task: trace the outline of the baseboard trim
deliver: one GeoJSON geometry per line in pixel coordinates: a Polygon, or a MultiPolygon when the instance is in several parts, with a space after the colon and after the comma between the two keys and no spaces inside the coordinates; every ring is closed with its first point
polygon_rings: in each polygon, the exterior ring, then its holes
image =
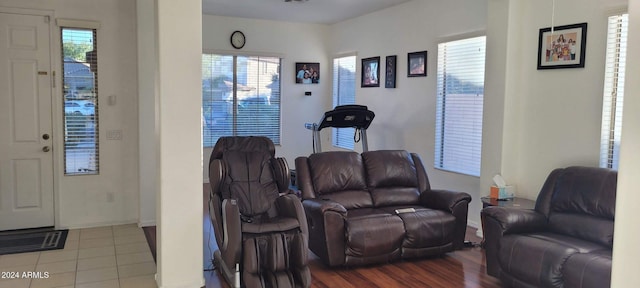
{"type": "Polygon", "coordinates": [[[200,279],[199,283],[194,282],[187,284],[188,283],[180,284],[176,284],[163,286],[160,282],[162,282],[157,278],[159,278],[157,272],[154,276],[155,280],[156,280],[156,284],[158,288],[186,288],[201,287],[205,287],[206,283],[204,277],[200,279]]]}
{"type": "Polygon", "coordinates": [[[57,229],[80,229],[93,228],[107,226],[113,226],[122,225],[133,224],[137,224],[137,219],[130,219],[132,220],[114,221],[96,222],[86,223],[82,223],[67,225],[61,225],[58,227],[55,228],[57,229]]]}
{"type": "Polygon", "coordinates": [[[152,226],[156,226],[156,220],[147,220],[145,221],[138,221],[138,226],[139,228],[152,226]]]}
{"type": "Polygon", "coordinates": [[[481,228],[479,224],[480,223],[478,223],[474,221],[468,221],[467,225],[474,228],[479,229],[481,228]]]}
{"type": "Polygon", "coordinates": [[[477,237],[482,238],[483,238],[483,233],[481,225],[474,221],[468,221],[468,226],[472,227],[477,229],[475,234],[476,234],[477,237]]]}

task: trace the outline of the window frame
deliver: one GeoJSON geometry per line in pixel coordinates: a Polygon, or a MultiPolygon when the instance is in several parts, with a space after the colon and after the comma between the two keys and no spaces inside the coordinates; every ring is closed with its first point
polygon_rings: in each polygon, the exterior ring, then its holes
{"type": "MultiPolygon", "coordinates": [[[[204,55],[215,55],[233,58],[233,75],[232,80],[233,84],[232,99],[232,116],[233,120],[231,130],[233,135],[237,135],[238,131],[237,115],[239,102],[237,95],[237,74],[238,58],[241,57],[250,58],[254,57],[261,58],[277,58],[279,62],[278,65],[278,80],[279,90],[277,131],[278,139],[271,139],[275,145],[281,145],[283,136],[282,123],[282,97],[283,93],[282,76],[282,66],[285,61],[283,55],[270,53],[244,53],[236,51],[222,51],[205,49],[202,53],[201,67],[203,68],[202,72],[204,72],[204,55]]],[[[212,148],[215,146],[215,142],[209,143],[209,146],[206,139],[204,136],[205,128],[204,122],[202,128],[203,137],[202,142],[202,148],[212,148]]],[[[264,62],[261,61],[256,67],[257,71],[265,71],[266,67],[264,62]]],[[[203,110],[202,110],[203,123],[205,119],[204,104],[204,90],[201,98],[203,110]]],[[[201,80],[205,80],[203,77],[201,80]]]]}
{"type": "Polygon", "coordinates": [[[600,146],[599,167],[617,170],[618,168],[620,141],[622,131],[624,94],[624,84],[626,76],[626,60],[629,20],[627,11],[618,11],[607,16],[607,41],[606,41],[603,93],[600,146]],[[617,21],[617,27],[610,27],[613,21],[617,21]],[[612,30],[616,31],[612,36],[612,30]]]}
{"type": "MultiPolygon", "coordinates": [[[[62,97],[62,127],[63,135],[62,139],[63,147],[63,176],[70,176],[100,175],[100,139],[99,94],[99,70],[98,33],[99,23],[90,21],[71,20],[63,19],[57,19],[57,24],[60,30],[60,59],[62,64],[61,71],[61,82],[60,89],[62,97]],[[64,67],[66,63],[64,51],[65,39],[64,41],[65,30],[90,31],[92,35],[91,38],[94,54],[86,54],[85,57],[96,57],[93,59],[85,59],[85,62],[77,62],[80,63],[88,63],[90,71],[92,72],[92,102],[87,102],[82,106],[86,106],[89,103],[93,104],[93,115],[89,114],[93,127],[88,129],[92,129],[94,148],[92,152],[88,152],[89,166],[95,167],[77,168],[76,166],[77,171],[69,171],[68,163],[69,159],[69,153],[68,148],[74,146],[69,139],[68,134],[71,130],[68,126],[68,121],[75,121],[77,120],[67,118],[66,103],[74,100],[66,99],[66,95],[74,95],[74,91],[65,91],[65,87],[67,80],[64,67]]],[[[85,138],[90,137],[85,135],[80,138],[85,138]]],[[[85,133],[88,131],[85,124],[85,133]]],[[[72,103],[79,105],[76,101],[72,103]]],[[[74,114],[73,117],[80,116],[74,114]]]]}
{"type": "MultiPolygon", "coordinates": [[[[486,35],[483,31],[469,34],[444,39],[438,42],[436,66],[436,112],[434,146],[434,160],[433,164],[435,169],[476,177],[479,177],[481,172],[482,150],[482,128],[484,109],[484,95],[486,64],[486,35]],[[476,96],[482,95],[482,103],[479,108],[479,116],[471,127],[479,127],[477,145],[470,148],[464,147],[466,151],[471,150],[471,157],[475,164],[469,169],[467,164],[451,165],[447,164],[445,159],[446,147],[446,121],[447,95],[456,95],[445,91],[450,87],[447,83],[447,77],[448,73],[441,71],[441,59],[447,55],[441,55],[440,46],[460,41],[472,40],[478,38],[483,38],[483,54],[482,59],[483,67],[479,71],[481,77],[477,78],[482,81],[481,90],[481,94],[475,92],[476,96]]],[[[452,162],[460,162],[459,158],[452,162]]],[[[475,86],[480,89],[480,84],[475,86]]],[[[468,93],[458,93],[463,95],[468,93]]],[[[479,107],[475,107],[477,111],[479,107]]]]}
{"type": "MultiPolygon", "coordinates": [[[[335,109],[336,106],[343,105],[356,104],[357,84],[357,53],[348,53],[346,54],[337,55],[332,58],[332,104],[335,109]],[[340,95],[335,93],[340,93],[340,91],[335,91],[337,84],[338,79],[335,79],[336,75],[336,60],[345,59],[348,58],[353,58],[353,99],[352,103],[345,103],[340,99],[340,95]]],[[[349,134],[354,135],[356,129],[352,128],[332,128],[332,146],[338,148],[354,151],[355,149],[355,141],[350,141],[347,143],[342,143],[341,139],[345,139],[342,134],[348,135],[349,134]]],[[[347,101],[352,99],[342,99],[347,101]]]]}

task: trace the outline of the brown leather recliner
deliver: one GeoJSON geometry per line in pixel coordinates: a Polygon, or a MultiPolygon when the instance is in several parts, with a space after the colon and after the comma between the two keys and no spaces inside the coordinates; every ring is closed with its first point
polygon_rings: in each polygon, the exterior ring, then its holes
{"type": "Polygon", "coordinates": [[[371,151],[360,154],[353,152],[326,152],[313,154],[308,157],[298,157],[295,161],[298,187],[302,192],[303,204],[309,223],[309,248],[328,266],[348,266],[390,262],[401,259],[438,255],[462,248],[466,230],[468,207],[471,197],[466,193],[431,189],[423,164],[417,154],[399,151],[371,151]]]}
{"type": "Polygon", "coordinates": [[[209,205],[210,215],[219,249],[214,252],[214,262],[232,288],[239,283],[243,287],[310,287],[311,275],[308,266],[308,231],[306,219],[300,200],[289,188],[290,175],[286,161],[282,158],[274,158],[275,148],[271,140],[265,137],[221,137],[214,147],[209,162],[210,193],[211,199],[209,205]]]}
{"type": "Polygon", "coordinates": [[[617,171],[602,168],[574,166],[555,170],[550,173],[537,198],[535,209],[528,210],[500,207],[488,207],[482,210],[481,215],[483,219],[487,269],[487,274],[500,278],[505,285],[513,287],[570,287],[597,288],[610,286],[617,179],[617,171]]]}

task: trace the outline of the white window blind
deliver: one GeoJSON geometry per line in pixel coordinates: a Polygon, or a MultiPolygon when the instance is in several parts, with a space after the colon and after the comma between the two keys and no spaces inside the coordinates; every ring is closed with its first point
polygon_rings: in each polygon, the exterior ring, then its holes
{"type": "Polygon", "coordinates": [[[96,29],[67,28],[62,27],[63,70],[64,128],[64,149],[65,175],[83,175],[99,173],[98,92],[98,81],[96,29]]]}
{"type": "MultiPolygon", "coordinates": [[[[356,56],[347,56],[345,57],[335,58],[333,62],[333,106],[355,104],[356,74],[356,56]]],[[[332,145],[336,147],[352,150],[354,149],[354,138],[355,128],[332,128],[333,132],[333,136],[332,145]]]]}
{"type": "Polygon", "coordinates": [[[213,147],[219,138],[225,136],[265,136],[269,138],[276,144],[280,144],[280,102],[280,69],[281,59],[276,57],[244,56],[208,54],[203,54],[202,63],[202,91],[203,147],[213,147]]]}
{"type": "Polygon", "coordinates": [[[435,158],[434,164],[435,168],[476,176],[480,175],[484,82],[486,36],[478,37],[442,43],[438,44],[437,85],[436,129],[435,158]]]}
{"type": "Polygon", "coordinates": [[[603,103],[600,158],[600,166],[607,168],[618,169],[619,149],[621,134],[625,73],[626,54],[627,50],[628,13],[609,17],[608,22],[608,33],[607,41],[603,103]]]}

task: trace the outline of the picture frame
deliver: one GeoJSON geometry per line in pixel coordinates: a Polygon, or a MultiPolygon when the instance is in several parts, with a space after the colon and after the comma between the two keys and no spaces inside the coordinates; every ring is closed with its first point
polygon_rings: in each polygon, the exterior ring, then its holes
{"type": "Polygon", "coordinates": [[[361,60],[362,64],[361,75],[361,87],[379,87],[380,85],[379,74],[380,76],[380,56],[375,57],[365,58],[361,60]]]}
{"type": "Polygon", "coordinates": [[[385,70],[385,88],[396,88],[396,65],[397,57],[396,55],[392,55],[390,56],[386,56],[385,63],[386,63],[385,70]]]}
{"type": "Polygon", "coordinates": [[[295,83],[300,84],[316,84],[320,83],[320,64],[317,62],[295,62],[295,83]]]}
{"type": "Polygon", "coordinates": [[[552,34],[551,27],[539,29],[538,59],[537,64],[537,70],[549,69],[572,68],[583,68],[585,64],[587,29],[587,23],[580,23],[571,25],[555,26],[552,34]]]}
{"type": "Polygon", "coordinates": [[[407,66],[407,73],[408,77],[427,77],[427,57],[428,51],[419,51],[415,52],[408,53],[407,66]]]}

